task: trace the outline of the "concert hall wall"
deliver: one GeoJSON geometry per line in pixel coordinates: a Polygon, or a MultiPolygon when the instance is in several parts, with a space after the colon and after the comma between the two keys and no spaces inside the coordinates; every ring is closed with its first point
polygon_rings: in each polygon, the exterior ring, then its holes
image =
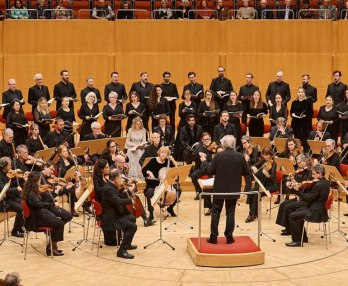
{"type": "MultiPolygon", "coordinates": [[[[236,90],[245,83],[245,72],[253,72],[255,84],[260,85],[263,96],[269,82],[274,80],[277,70],[284,70],[284,80],[290,84],[293,98],[295,98],[297,88],[301,83],[301,73],[311,74],[311,84],[318,87],[318,94],[322,103],[326,90],[327,84],[332,81],[332,71],[337,68],[343,72],[342,82],[348,83],[348,23],[344,21],[248,21],[163,21],[143,20],[110,22],[106,21],[88,20],[63,21],[57,20],[7,20],[0,23],[0,65],[1,91],[7,90],[7,79],[16,78],[18,87],[26,97],[28,88],[34,84],[33,75],[38,72],[43,73],[45,83],[53,94],[53,87],[60,79],[59,73],[61,69],[67,69],[78,93],[85,87],[85,79],[91,74],[95,79],[95,84],[103,93],[104,85],[110,81],[110,72],[116,69],[120,74],[120,82],[125,83],[128,92],[132,82],[138,81],[140,72],[145,71],[149,72],[149,82],[158,83],[162,81],[162,71],[169,70],[172,74],[172,81],[177,83],[181,95],[183,85],[187,83],[187,71],[197,72],[197,81],[203,83],[207,89],[212,78],[217,76],[216,67],[221,64],[226,67],[226,76],[231,79],[236,90]]],[[[24,109],[30,110],[27,104],[24,109]]]]}

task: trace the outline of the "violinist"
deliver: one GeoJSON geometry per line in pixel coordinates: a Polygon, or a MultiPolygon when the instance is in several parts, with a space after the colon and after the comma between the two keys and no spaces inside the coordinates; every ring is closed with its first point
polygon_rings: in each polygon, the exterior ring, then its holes
{"type": "MultiPolygon", "coordinates": [[[[212,162],[212,151],[208,148],[212,142],[211,141],[211,137],[209,133],[207,132],[203,132],[201,136],[201,139],[199,144],[195,146],[192,155],[192,157],[195,162],[194,170],[192,171],[190,175],[192,183],[195,187],[196,195],[193,200],[199,200],[199,194],[202,193],[202,189],[198,181],[202,176],[206,174],[202,168],[201,167],[201,162],[200,158],[201,156],[205,156],[208,163],[212,162]]],[[[212,205],[210,199],[208,199],[208,196],[204,196],[204,208],[208,208],[206,215],[210,215],[212,211],[212,205]]]]}
{"type": "MultiPolygon", "coordinates": [[[[64,145],[59,145],[57,150],[59,159],[57,163],[56,164],[58,171],[59,177],[64,177],[68,170],[74,166],[75,165],[74,160],[75,159],[71,158],[67,147],[64,145]]],[[[73,155],[73,156],[77,157],[74,155],[73,155]]]]}
{"type": "Polygon", "coordinates": [[[27,139],[27,132],[28,122],[24,115],[24,112],[21,105],[19,101],[16,100],[11,103],[11,109],[7,116],[6,124],[6,128],[10,128],[13,130],[14,136],[14,141],[18,144],[25,144],[27,139]]]}
{"type": "Polygon", "coordinates": [[[294,138],[288,138],[286,141],[285,147],[283,151],[283,152],[277,154],[278,157],[283,158],[287,158],[291,160],[295,168],[296,168],[296,158],[300,153],[300,152],[297,146],[296,142],[294,138]]]}
{"type": "MultiPolygon", "coordinates": [[[[23,237],[24,235],[22,228],[23,226],[23,216],[22,214],[23,210],[21,206],[21,194],[22,188],[12,183],[16,180],[13,180],[9,188],[6,193],[6,195],[0,203],[0,212],[11,211],[16,212],[15,222],[12,230],[10,235],[17,237],[23,237]]],[[[4,186],[9,180],[8,174],[12,167],[12,163],[10,157],[0,157],[0,190],[3,190],[4,186]]]]}
{"type": "MultiPolygon", "coordinates": [[[[25,200],[30,210],[31,215],[27,221],[26,219],[26,227],[35,231],[38,231],[40,226],[47,226],[52,228],[51,235],[52,239],[53,253],[54,256],[60,256],[64,255],[62,251],[58,249],[57,242],[64,240],[64,222],[48,209],[56,207],[57,208],[60,207],[58,203],[48,202],[43,201],[42,193],[40,191],[40,183],[41,173],[35,172],[29,173],[28,179],[25,184],[23,190],[23,200],[25,200]]],[[[51,254],[50,244],[48,244],[46,248],[46,253],[49,257],[51,254]]]]}
{"type": "Polygon", "coordinates": [[[151,144],[145,148],[144,152],[139,160],[139,164],[142,166],[144,162],[145,159],[151,157],[156,157],[158,151],[161,146],[160,141],[160,136],[158,133],[154,132],[151,135],[150,140],[151,144]]]}
{"type": "Polygon", "coordinates": [[[336,144],[334,140],[332,139],[327,139],[325,142],[325,147],[322,151],[322,156],[317,159],[314,160],[314,165],[320,163],[324,165],[335,166],[340,173],[340,161],[339,156],[336,152],[336,144]]]}
{"type": "MultiPolygon", "coordinates": [[[[307,203],[300,199],[295,198],[293,199],[289,199],[289,193],[297,193],[294,189],[298,187],[298,184],[301,184],[303,182],[309,181],[312,179],[311,164],[311,160],[307,155],[301,154],[296,157],[298,167],[294,174],[290,174],[287,180],[282,180],[286,182],[283,189],[286,194],[285,200],[280,204],[276,220],[276,224],[283,226],[286,229],[283,229],[281,235],[283,236],[290,235],[290,224],[289,219],[291,213],[299,209],[307,206],[307,203]]],[[[308,193],[309,189],[308,188],[304,188],[303,191],[308,193]]]]}
{"type": "Polygon", "coordinates": [[[220,117],[220,123],[216,125],[214,129],[214,133],[213,138],[215,143],[216,142],[219,146],[221,142],[220,143],[221,138],[222,138],[227,135],[233,135],[236,139],[238,143],[240,139],[240,132],[238,135],[235,125],[229,122],[229,115],[228,111],[225,110],[221,112],[220,117]]]}
{"type": "MultiPolygon", "coordinates": [[[[162,168],[175,167],[176,163],[174,159],[170,154],[170,150],[168,146],[163,146],[159,148],[157,153],[157,157],[151,159],[147,165],[143,167],[142,172],[146,180],[146,185],[145,189],[144,194],[147,200],[148,209],[149,213],[149,219],[152,220],[154,219],[153,213],[154,209],[151,202],[151,199],[154,195],[155,189],[160,183],[160,181],[164,179],[159,177],[160,171],[162,168]]],[[[176,204],[176,199],[175,202],[167,208],[167,212],[173,217],[177,216],[176,215],[173,208],[176,204]]],[[[180,195],[180,189],[178,190],[180,195]]]]}
{"type": "Polygon", "coordinates": [[[59,145],[64,144],[70,147],[70,148],[74,147],[74,141],[72,137],[68,142],[66,140],[70,134],[66,131],[64,129],[64,120],[61,118],[57,118],[55,122],[55,130],[51,132],[48,133],[46,138],[44,141],[49,148],[56,147],[56,149],[59,145]]]}
{"type": "MultiPolygon", "coordinates": [[[[29,155],[28,147],[25,145],[18,145],[16,148],[17,158],[14,163],[13,165],[18,169],[22,170],[23,172],[28,174],[31,170],[41,171],[44,162],[40,159],[37,159],[32,156],[29,155]]],[[[23,184],[25,180],[20,180],[21,184],[23,184]]],[[[26,175],[24,178],[26,179],[26,175]]]]}
{"type": "Polygon", "coordinates": [[[120,188],[121,173],[116,169],[111,169],[109,176],[109,180],[106,184],[102,193],[102,207],[103,211],[101,215],[102,227],[103,231],[116,232],[114,231],[122,230],[124,234],[122,241],[117,252],[117,257],[128,259],[133,259],[135,255],[129,254],[127,250],[133,250],[137,248],[137,245],[132,245],[132,241],[135,234],[137,230],[137,226],[135,223],[135,217],[128,214],[127,210],[125,209],[125,205],[129,205],[133,203],[132,198],[122,198],[120,194],[121,189],[120,188]]]}
{"type": "Polygon", "coordinates": [[[48,147],[42,140],[42,139],[39,133],[39,128],[37,124],[34,123],[30,125],[29,130],[30,137],[29,138],[27,141],[26,145],[28,146],[29,153],[31,156],[35,154],[38,151],[45,149],[49,148],[48,147]]]}
{"type": "Polygon", "coordinates": [[[274,138],[289,138],[293,137],[293,129],[288,127],[287,128],[287,123],[285,118],[281,117],[278,117],[276,121],[276,126],[271,127],[269,138],[271,142],[270,142],[272,146],[275,146],[274,138]]]}
{"type": "MultiPolygon", "coordinates": [[[[248,166],[251,166],[257,163],[258,159],[258,146],[254,147],[253,145],[250,137],[246,135],[244,135],[241,140],[241,142],[243,147],[242,152],[246,161],[248,166]]],[[[251,174],[246,176],[245,177],[245,186],[244,191],[249,191],[252,187],[252,182],[253,178],[251,174]]]]}
{"type": "Polygon", "coordinates": [[[6,128],[3,132],[2,136],[3,138],[0,142],[0,158],[3,157],[8,157],[12,159],[14,158],[15,150],[15,144],[13,140],[14,137],[13,130],[9,128],[6,128]]]}
{"type": "Polygon", "coordinates": [[[308,140],[323,141],[330,138],[331,136],[329,132],[327,130],[326,132],[325,123],[323,120],[319,120],[316,125],[316,131],[311,131],[309,135],[308,140]]]}
{"type": "MultiPolygon", "coordinates": [[[[256,175],[261,182],[270,193],[277,191],[276,178],[276,166],[277,168],[276,162],[272,159],[274,154],[273,155],[273,150],[269,147],[265,147],[261,153],[263,159],[251,167],[252,172],[256,175]]],[[[258,212],[258,198],[257,194],[248,195],[247,202],[249,205],[249,214],[245,222],[248,223],[253,221],[257,218],[258,212]]],[[[257,183],[251,191],[259,191],[259,185],[257,183]]]]}
{"type": "MultiPolygon", "coordinates": [[[[47,187],[47,191],[43,192],[42,193],[42,201],[49,203],[54,203],[54,205],[57,201],[56,198],[63,195],[63,189],[62,187],[58,185],[55,188],[53,184],[51,183],[55,184],[54,180],[54,178],[52,182],[52,177],[55,169],[55,165],[51,162],[47,162],[44,166],[42,171],[40,172],[42,173],[41,180],[41,185],[47,187]]],[[[64,224],[72,220],[73,215],[76,216],[75,210],[71,213],[63,208],[58,208],[52,205],[47,209],[54,214],[64,222],[64,224]]]]}
{"type": "MultiPolygon", "coordinates": [[[[319,223],[323,221],[327,221],[329,219],[325,204],[328,198],[330,191],[330,183],[325,177],[325,168],[321,165],[317,165],[312,168],[312,177],[317,181],[311,189],[307,193],[300,189],[297,192],[298,197],[302,200],[308,204],[306,208],[302,208],[290,214],[290,228],[292,239],[291,243],[286,243],[286,246],[291,247],[297,247],[301,246],[301,234],[303,229],[304,219],[311,222],[315,222],[319,223]]],[[[305,232],[303,240],[304,242],[308,242],[308,238],[305,232]]]]}

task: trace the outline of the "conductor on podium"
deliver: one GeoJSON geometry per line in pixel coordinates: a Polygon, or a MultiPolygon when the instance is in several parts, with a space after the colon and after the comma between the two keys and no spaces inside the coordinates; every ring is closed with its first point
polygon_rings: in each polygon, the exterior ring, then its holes
{"type": "Polygon", "coordinates": [[[243,154],[239,153],[235,151],[236,140],[233,135],[226,135],[221,139],[221,143],[224,150],[215,156],[211,163],[207,163],[204,155],[201,156],[201,168],[211,175],[215,175],[213,190],[214,193],[225,193],[230,195],[228,196],[213,196],[213,208],[211,218],[211,232],[210,237],[207,241],[213,244],[217,244],[218,230],[218,226],[223,205],[225,201],[226,215],[227,215],[226,222],[226,226],[224,234],[226,238],[226,243],[230,244],[234,242],[233,233],[235,225],[235,210],[237,201],[239,197],[239,194],[232,196],[230,194],[235,193],[239,193],[241,190],[242,176],[246,176],[249,175],[250,171],[244,158],[243,154]]]}

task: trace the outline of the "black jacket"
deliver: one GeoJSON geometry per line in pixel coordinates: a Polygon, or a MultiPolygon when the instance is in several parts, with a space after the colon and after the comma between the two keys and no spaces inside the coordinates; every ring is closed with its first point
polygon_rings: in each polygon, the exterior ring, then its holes
{"type": "Polygon", "coordinates": [[[35,109],[38,104],[38,100],[42,97],[46,98],[47,102],[50,98],[50,94],[47,86],[42,85],[41,87],[35,85],[31,87],[30,86],[28,93],[28,103],[32,105],[32,111],[33,113],[35,109]]]}

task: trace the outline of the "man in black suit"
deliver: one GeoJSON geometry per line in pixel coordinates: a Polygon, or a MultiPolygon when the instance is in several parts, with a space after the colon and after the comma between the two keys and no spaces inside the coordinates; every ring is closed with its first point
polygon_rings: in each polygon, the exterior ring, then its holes
{"type": "Polygon", "coordinates": [[[109,180],[106,184],[102,193],[102,208],[103,210],[101,215],[102,227],[103,231],[112,231],[123,230],[123,238],[118,251],[117,252],[117,257],[129,259],[133,259],[134,255],[128,253],[127,250],[133,250],[137,248],[137,245],[132,245],[132,241],[137,229],[136,221],[134,216],[128,214],[125,208],[125,205],[129,205],[133,203],[131,198],[122,198],[121,194],[122,190],[120,190],[118,186],[121,179],[121,174],[119,170],[115,169],[110,171],[109,180]]]}
{"type": "Polygon", "coordinates": [[[55,123],[56,126],[54,131],[48,133],[47,137],[46,135],[45,143],[49,148],[56,147],[56,148],[60,145],[65,142],[67,145],[68,143],[69,148],[73,148],[74,146],[74,141],[72,136],[71,139],[66,142],[66,140],[70,134],[70,133],[64,130],[64,120],[60,118],[58,118],[55,123]]]}
{"type": "MultiPolygon", "coordinates": [[[[330,182],[324,178],[325,170],[323,166],[318,164],[312,168],[312,175],[314,179],[319,180],[312,188],[309,192],[305,193],[301,190],[297,190],[297,195],[304,201],[308,203],[308,207],[299,210],[290,214],[290,227],[292,238],[292,242],[286,244],[286,246],[293,247],[297,247],[301,246],[301,236],[304,222],[303,219],[312,222],[316,223],[325,222],[329,219],[325,204],[328,198],[330,190],[330,182]]],[[[305,233],[304,236],[304,240],[306,243],[308,239],[305,233]]]]}
{"type": "Polygon", "coordinates": [[[9,89],[6,91],[2,93],[2,104],[8,104],[4,107],[3,118],[3,119],[7,120],[7,116],[11,109],[12,104],[15,100],[19,101],[21,105],[24,105],[24,101],[22,93],[20,90],[16,89],[16,80],[14,79],[9,79],[8,82],[9,89]]]}
{"type": "Polygon", "coordinates": [[[222,138],[227,135],[233,135],[236,139],[238,143],[240,140],[240,138],[238,138],[236,128],[233,124],[229,122],[229,114],[227,110],[221,112],[220,117],[220,123],[215,126],[214,131],[213,139],[219,146],[220,144],[221,138],[222,138]]]}
{"type": "Polygon", "coordinates": [[[87,85],[86,88],[82,89],[80,93],[81,101],[81,106],[84,102],[85,104],[85,99],[86,95],[90,92],[94,92],[96,94],[97,102],[98,103],[102,102],[101,101],[101,97],[99,89],[95,88],[94,85],[94,78],[92,77],[88,77],[86,80],[87,85]]]}
{"type": "MultiPolygon", "coordinates": [[[[250,171],[244,158],[243,154],[234,151],[236,142],[235,138],[231,135],[226,135],[221,141],[224,151],[216,155],[210,164],[206,163],[206,156],[201,156],[202,167],[205,172],[211,175],[215,174],[215,178],[213,188],[213,192],[218,193],[237,193],[241,191],[242,176],[246,176],[250,174],[250,171]]],[[[218,226],[223,205],[225,201],[227,219],[226,220],[226,226],[224,234],[228,245],[234,242],[233,233],[235,225],[235,211],[236,205],[239,195],[232,196],[222,197],[221,196],[213,197],[213,206],[211,222],[211,232],[210,237],[207,241],[213,244],[217,244],[218,230],[218,226]]]]}
{"type": "Polygon", "coordinates": [[[14,144],[13,140],[14,136],[13,130],[9,128],[6,128],[3,132],[3,138],[0,142],[0,158],[3,157],[8,157],[12,159],[14,159],[14,144]]]}
{"type": "MultiPolygon", "coordinates": [[[[308,140],[323,141],[323,142],[331,138],[331,134],[327,131],[325,130],[324,126],[324,122],[323,120],[319,120],[316,125],[316,131],[310,131],[310,133],[308,139],[308,140]]],[[[344,143],[348,141],[347,139],[345,142],[344,139],[343,139],[342,143],[344,148],[344,143]]],[[[348,137],[346,138],[348,139],[348,137]]]]}
{"type": "Polygon", "coordinates": [[[345,97],[345,92],[347,88],[347,85],[341,82],[341,78],[342,74],[341,71],[337,70],[333,72],[333,79],[334,79],[333,83],[329,84],[327,88],[326,96],[330,95],[332,96],[334,100],[334,104],[337,105],[343,101],[345,97]]]}
{"type": "Polygon", "coordinates": [[[128,99],[125,87],[125,85],[121,83],[119,83],[118,78],[119,80],[119,75],[117,71],[113,71],[111,74],[111,81],[109,84],[105,85],[104,92],[104,98],[108,103],[109,101],[109,93],[113,91],[117,93],[118,97],[117,96],[118,99],[124,101],[128,99]]]}
{"type": "Polygon", "coordinates": [[[191,94],[191,100],[196,103],[197,107],[198,107],[204,95],[204,88],[202,84],[196,82],[196,76],[195,72],[189,72],[188,74],[189,84],[185,85],[183,89],[182,98],[183,100],[184,98],[184,94],[186,90],[190,90],[191,94]]]}
{"type": "Polygon", "coordinates": [[[215,101],[219,104],[221,111],[223,108],[224,104],[227,100],[231,91],[233,90],[233,86],[231,80],[227,79],[225,76],[225,68],[221,66],[219,66],[217,70],[218,72],[218,77],[213,79],[211,83],[210,88],[213,92],[215,101]]]}
{"type": "Polygon", "coordinates": [[[280,93],[283,100],[282,99],[282,104],[285,105],[290,101],[291,97],[289,84],[283,81],[283,73],[282,71],[278,71],[276,75],[276,81],[272,82],[269,83],[266,93],[266,97],[267,103],[270,108],[274,103],[275,105],[275,98],[276,94],[280,93]]]}
{"type": "Polygon", "coordinates": [[[280,11],[277,12],[277,18],[280,19],[288,20],[291,19],[295,19],[297,16],[297,9],[295,5],[292,5],[292,0],[285,0],[285,5],[280,7],[280,11]]]}
{"type": "Polygon", "coordinates": [[[69,72],[66,70],[61,70],[60,74],[61,78],[61,81],[54,86],[54,97],[56,101],[56,110],[58,110],[61,106],[62,99],[65,97],[68,97],[70,101],[69,105],[69,109],[70,108],[74,109],[73,101],[76,100],[77,96],[73,83],[69,82],[69,72]]]}
{"type": "Polygon", "coordinates": [[[29,88],[28,93],[28,103],[32,105],[32,111],[33,113],[38,104],[38,100],[42,97],[46,98],[47,102],[50,98],[50,94],[47,86],[43,85],[43,78],[42,74],[39,73],[34,75],[35,85],[29,88]]]}
{"type": "MultiPolygon", "coordinates": [[[[259,90],[259,87],[255,85],[252,83],[253,79],[253,74],[251,73],[247,73],[246,76],[246,84],[241,87],[240,88],[238,96],[239,100],[241,100],[243,105],[244,111],[248,110],[250,103],[252,97],[255,91],[259,90]]],[[[245,112],[243,112],[242,119],[242,123],[246,124],[247,120],[247,113],[245,112]]],[[[265,1],[267,0],[263,0],[261,1],[265,1]]]]}
{"type": "Polygon", "coordinates": [[[169,71],[165,71],[164,73],[163,71],[163,82],[161,85],[162,90],[162,94],[161,96],[166,98],[168,100],[171,112],[169,116],[170,122],[171,127],[172,125],[172,131],[173,129],[175,133],[176,128],[175,121],[176,101],[179,97],[177,87],[175,83],[170,82],[171,73],[169,71]],[[170,99],[169,101],[168,97],[173,97],[177,99],[170,99]]]}
{"type": "Polygon", "coordinates": [[[267,0],[261,0],[259,5],[256,10],[257,10],[257,15],[258,19],[273,19],[273,13],[272,11],[268,11],[262,12],[265,10],[269,10],[270,8],[267,4],[267,0]]]}

